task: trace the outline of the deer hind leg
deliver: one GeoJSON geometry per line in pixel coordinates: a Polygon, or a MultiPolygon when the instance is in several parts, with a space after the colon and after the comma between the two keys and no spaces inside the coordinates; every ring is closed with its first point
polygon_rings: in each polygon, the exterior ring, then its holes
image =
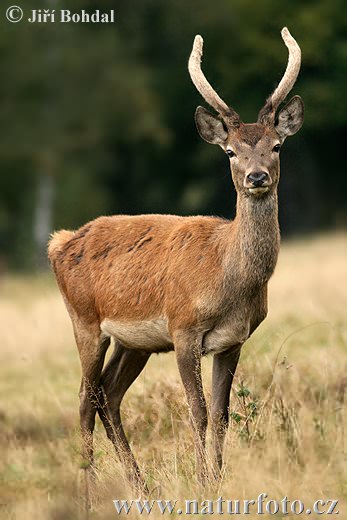
{"type": "Polygon", "coordinates": [[[125,393],[141,372],[149,359],[150,354],[145,352],[133,349],[128,349],[116,342],[114,351],[108,363],[102,373],[101,380],[101,385],[103,393],[103,405],[99,407],[98,412],[103,423],[109,439],[111,440],[120,459],[124,461],[128,472],[128,479],[138,488],[142,490],[146,489],[144,482],[141,476],[140,471],[129,445],[122,425],[120,413],[120,406],[125,393]]]}
{"type": "Polygon", "coordinates": [[[79,395],[80,399],[80,420],[82,439],[82,455],[89,468],[93,463],[93,434],[95,423],[95,417],[100,396],[100,378],[104,362],[105,354],[110,343],[110,339],[101,336],[99,327],[86,327],[81,325],[77,319],[73,321],[75,337],[80,356],[82,371],[82,377],[79,395]]]}
{"type": "Polygon", "coordinates": [[[181,333],[175,337],[175,349],[177,364],[184,387],[189,407],[191,424],[193,429],[194,437],[198,479],[203,485],[208,474],[207,469],[205,445],[206,444],[207,412],[206,404],[203,390],[201,374],[201,341],[190,334],[181,333]]]}
{"type": "Polygon", "coordinates": [[[236,345],[232,350],[214,355],[213,366],[212,389],[212,408],[211,412],[212,420],[213,448],[217,470],[219,474],[222,467],[222,459],[223,445],[226,432],[228,426],[230,394],[233,378],[235,373],[240,355],[241,345],[236,345]]]}

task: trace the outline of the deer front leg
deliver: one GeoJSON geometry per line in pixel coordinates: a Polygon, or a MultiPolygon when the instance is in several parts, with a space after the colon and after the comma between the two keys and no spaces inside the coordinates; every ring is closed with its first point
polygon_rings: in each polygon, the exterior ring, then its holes
{"type": "Polygon", "coordinates": [[[204,483],[207,475],[207,471],[205,447],[207,423],[207,412],[201,377],[201,340],[199,341],[195,335],[181,333],[175,337],[175,350],[178,367],[185,391],[189,407],[190,417],[194,435],[196,458],[197,470],[198,478],[201,483],[204,483]]]}
{"type": "Polygon", "coordinates": [[[212,407],[211,411],[212,421],[213,448],[217,471],[219,474],[222,467],[222,461],[223,445],[226,432],[228,426],[230,394],[233,378],[236,370],[242,345],[236,345],[232,350],[214,355],[213,366],[212,389],[212,407]]]}

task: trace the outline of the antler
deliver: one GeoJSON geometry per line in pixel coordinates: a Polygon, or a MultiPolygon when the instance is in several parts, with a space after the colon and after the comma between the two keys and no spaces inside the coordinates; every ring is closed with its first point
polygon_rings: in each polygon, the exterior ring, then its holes
{"type": "Polygon", "coordinates": [[[281,32],[282,39],[287,47],[289,52],[288,62],[286,70],[279,84],[271,96],[267,100],[265,105],[259,113],[258,122],[263,122],[267,120],[274,120],[276,111],[280,104],[286,97],[293,87],[299,73],[301,64],[301,51],[299,46],[290,33],[287,27],[284,27],[281,32]]]}
{"type": "Polygon", "coordinates": [[[193,47],[188,64],[188,69],[192,80],[197,89],[209,105],[215,109],[221,116],[228,119],[231,123],[235,124],[239,123],[240,119],[237,113],[222,100],[207,80],[201,69],[201,61],[203,49],[203,39],[200,35],[196,35],[194,41],[193,47]]]}

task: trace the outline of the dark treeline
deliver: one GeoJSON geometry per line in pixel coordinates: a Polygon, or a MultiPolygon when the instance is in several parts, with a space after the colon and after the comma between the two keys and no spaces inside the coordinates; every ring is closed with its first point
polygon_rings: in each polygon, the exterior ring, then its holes
{"type": "Polygon", "coordinates": [[[303,62],[301,73],[293,92],[302,95],[306,108],[305,124],[299,134],[286,142],[282,154],[282,175],[280,187],[280,221],[283,234],[302,233],[344,225],[346,218],[342,155],[344,139],[347,135],[346,119],[347,61],[347,19],[343,0],[288,1],[208,0],[116,0],[74,0],[63,6],[57,0],[21,1],[26,18],[34,8],[68,8],[73,11],[115,9],[116,21],[112,24],[11,23],[1,20],[0,47],[2,69],[0,117],[2,132],[0,143],[0,262],[6,267],[21,269],[42,265],[42,251],[50,230],[61,227],[74,228],[101,214],[155,212],[186,214],[206,213],[230,217],[234,215],[235,197],[230,178],[228,161],[220,149],[202,142],[196,131],[193,116],[197,104],[204,104],[191,82],[187,70],[187,61],[195,34],[201,33],[205,39],[204,69],[210,81],[226,101],[234,106],[245,122],[255,121],[260,108],[283,74],[287,61],[287,51],[280,37],[280,29],[286,24],[302,48],[303,62]]]}

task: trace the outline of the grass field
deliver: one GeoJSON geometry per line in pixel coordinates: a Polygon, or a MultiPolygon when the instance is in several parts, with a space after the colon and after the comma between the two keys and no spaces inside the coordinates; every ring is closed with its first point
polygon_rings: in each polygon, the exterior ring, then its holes
{"type": "MultiPolygon", "coordinates": [[[[309,506],[317,499],[339,499],[340,520],[347,518],[346,502],[347,490],[346,473],[344,396],[347,383],[347,333],[346,320],[347,298],[347,254],[346,240],[341,233],[283,243],[278,265],[269,287],[269,316],[244,346],[233,390],[231,427],[226,441],[224,478],[218,489],[212,483],[202,492],[195,477],[193,444],[183,392],[172,353],[153,357],[126,396],[122,408],[125,427],[154,499],[215,499],[222,495],[224,499],[255,499],[262,491],[273,499],[299,499],[309,506]],[[240,385],[250,390],[240,392],[240,385]]],[[[7,276],[0,281],[0,424],[0,519],[76,520],[81,480],[78,419],[80,368],[69,319],[52,277],[30,278],[7,276]]],[[[119,517],[113,505],[113,499],[136,498],[125,482],[123,471],[98,420],[96,430],[97,479],[92,493],[93,507],[90,519],[107,520],[119,517]]],[[[205,394],[209,400],[211,388],[211,358],[203,360],[205,394]]],[[[321,518],[320,516],[301,514],[300,518],[321,518]]],[[[276,515],[275,518],[295,518],[295,515],[276,515]]],[[[163,516],[156,512],[149,516],[155,519],[163,516]]],[[[137,518],[134,511],[127,518],[137,518]]]]}

